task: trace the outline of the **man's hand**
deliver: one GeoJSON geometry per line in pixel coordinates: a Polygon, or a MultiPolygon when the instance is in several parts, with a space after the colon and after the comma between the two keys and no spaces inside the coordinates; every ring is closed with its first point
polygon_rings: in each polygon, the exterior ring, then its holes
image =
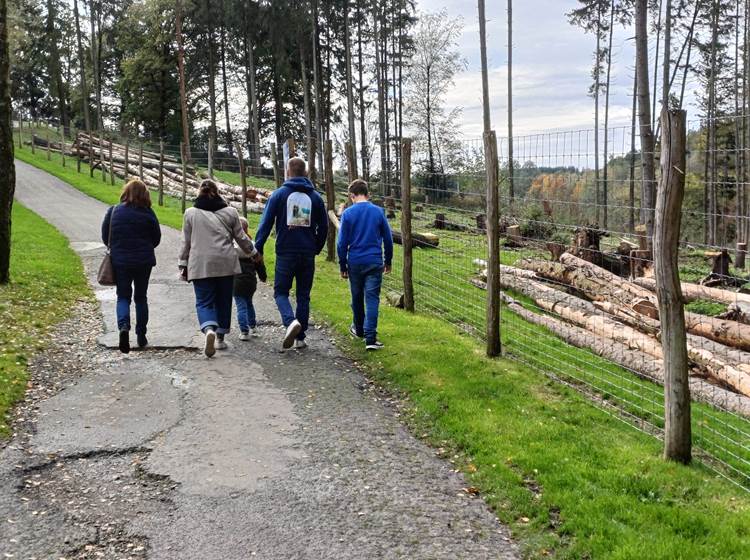
{"type": "Polygon", "coordinates": [[[259,252],[255,254],[254,260],[257,265],[263,264],[264,260],[263,254],[259,252]]]}
{"type": "Polygon", "coordinates": [[[384,268],[384,273],[386,274],[390,274],[392,269],[392,266],[390,265],[385,265],[384,268]]]}
{"type": "Polygon", "coordinates": [[[349,277],[348,271],[342,271],[341,274],[341,278],[347,280],[349,277]]]}

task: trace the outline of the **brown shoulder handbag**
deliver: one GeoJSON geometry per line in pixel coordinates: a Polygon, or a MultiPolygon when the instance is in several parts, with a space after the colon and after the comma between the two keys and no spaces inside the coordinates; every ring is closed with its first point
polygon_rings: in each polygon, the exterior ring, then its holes
{"type": "Polygon", "coordinates": [[[113,207],[110,217],[107,251],[100,265],[97,275],[97,280],[100,285],[105,286],[115,286],[116,284],[114,269],[112,264],[111,255],[112,233],[112,225],[115,213],[115,207],[113,207]]]}

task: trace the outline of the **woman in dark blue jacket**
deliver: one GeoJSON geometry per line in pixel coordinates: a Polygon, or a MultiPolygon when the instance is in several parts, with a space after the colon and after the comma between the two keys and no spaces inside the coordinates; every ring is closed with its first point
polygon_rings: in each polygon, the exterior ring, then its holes
{"type": "Polygon", "coordinates": [[[156,264],[154,249],[160,244],[161,232],[157,217],[151,208],[152,204],[148,190],[141,180],[132,180],[125,185],[118,205],[109,209],[105,216],[102,226],[102,240],[110,249],[112,262],[115,274],[117,297],[117,320],[120,333],[119,340],[119,348],[124,354],[130,351],[129,331],[131,327],[130,316],[131,301],[135,300],[137,344],[141,349],[149,344],[146,337],[148,318],[147,289],[152,269],[156,264]]]}

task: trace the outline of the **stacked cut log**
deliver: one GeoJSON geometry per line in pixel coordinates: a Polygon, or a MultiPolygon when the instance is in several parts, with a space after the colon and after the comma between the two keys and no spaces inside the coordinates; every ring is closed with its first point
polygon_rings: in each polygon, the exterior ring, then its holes
{"type": "MultiPolygon", "coordinates": [[[[183,174],[182,165],[174,156],[166,155],[160,161],[160,154],[144,150],[141,159],[139,150],[133,149],[126,150],[126,146],[83,133],[78,133],[75,142],[65,145],[65,154],[71,157],[79,157],[83,161],[98,169],[104,166],[104,170],[122,180],[139,178],[142,163],[142,180],[150,190],[158,191],[159,187],[159,177],[161,168],[164,194],[180,198],[183,191],[183,174]]],[[[261,213],[271,192],[263,189],[247,187],[247,207],[249,212],[261,213]]],[[[197,196],[200,184],[204,178],[199,175],[195,167],[187,165],[184,179],[186,198],[193,198],[197,196]]],[[[220,194],[235,208],[242,209],[242,188],[214,180],[218,186],[220,194]]],[[[50,142],[50,150],[59,152],[63,148],[60,143],[50,142]]],[[[46,140],[35,137],[34,142],[38,145],[46,145],[46,140]]]]}
{"type": "MultiPolygon", "coordinates": [[[[516,267],[500,266],[501,288],[529,297],[544,314],[536,313],[505,297],[510,310],[532,323],[546,327],[556,335],[572,345],[587,349],[645,378],[662,383],[662,348],[659,340],[660,328],[655,294],[646,286],[626,281],[587,261],[565,252],[558,263],[538,260],[521,260],[516,267]]],[[[691,389],[695,398],[750,417],[750,328],[737,322],[686,312],[688,354],[692,368],[691,389]]],[[[477,259],[474,264],[483,269],[472,283],[485,289],[486,262],[477,259]]],[[[712,292],[716,300],[725,301],[742,294],[717,294],[712,292]]]]}

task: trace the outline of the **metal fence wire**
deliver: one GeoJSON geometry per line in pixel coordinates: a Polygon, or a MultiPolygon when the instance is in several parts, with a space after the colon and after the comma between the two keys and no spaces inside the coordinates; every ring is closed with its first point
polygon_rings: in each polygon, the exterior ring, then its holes
{"type": "MultiPolygon", "coordinates": [[[[658,318],[647,312],[655,297],[646,221],[653,212],[643,202],[658,180],[659,153],[654,154],[657,174],[652,183],[643,179],[639,134],[630,126],[603,131],[581,130],[514,137],[511,163],[508,138],[498,138],[500,164],[502,340],[505,355],[585,394],[599,407],[640,430],[660,438],[664,424],[663,367],[658,318]]],[[[745,258],[750,231],[750,119],[743,115],[688,123],[686,188],[681,217],[679,265],[686,309],[694,449],[704,463],[745,490],[750,490],[750,298],[745,258]]],[[[412,153],[411,191],[414,295],[417,310],[450,322],[468,336],[484,339],[486,331],[487,192],[483,141],[475,140],[432,146],[416,141],[412,153]]],[[[372,163],[368,179],[375,203],[382,205],[400,243],[403,196],[398,142],[392,142],[385,168],[380,170],[380,146],[366,152],[372,163]]],[[[258,202],[283,179],[280,145],[242,145],[247,188],[258,191],[258,202]]],[[[236,186],[243,184],[237,150],[223,147],[212,152],[210,163],[218,180],[236,186]]],[[[333,186],[336,212],[347,200],[346,146],[333,146],[333,186]]],[[[60,129],[49,125],[33,127],[16,128],[17,139],[28,151],[32,134],[40,141],[35,150],[44,150],[60,129]]],[[[397,302],[403,291],[403,246],[396,244],[393,272],[384,283],[389,301],[397,302]]],[[[189,165],[197,177],[208,176],[208,147],[193,148],[189,165]]],[[[144,150],[153,154],[162,150],[181,166],[181,146],[143,141],[144,150]]],[[[308,138],[297,143],[298,152],[316,162],[317,183],[324,189],[323,157],[309,157],[308,138]]],[[[93,162],[106,181],[107,157],[93,162]]],[[[70,148],[77,131],[71,131],[67,141],[68,165],[74,165],[70,148]]],[[[137,151],[142,140],[117,138],[137,151]]],[[[130,162],[128,175],[139,174],[137,160],[130,162]]],[[[46,157],[60,157],[59,146],[46,157]]],[[[249,209],[260,212],[260,203],[249,209]]]]}

